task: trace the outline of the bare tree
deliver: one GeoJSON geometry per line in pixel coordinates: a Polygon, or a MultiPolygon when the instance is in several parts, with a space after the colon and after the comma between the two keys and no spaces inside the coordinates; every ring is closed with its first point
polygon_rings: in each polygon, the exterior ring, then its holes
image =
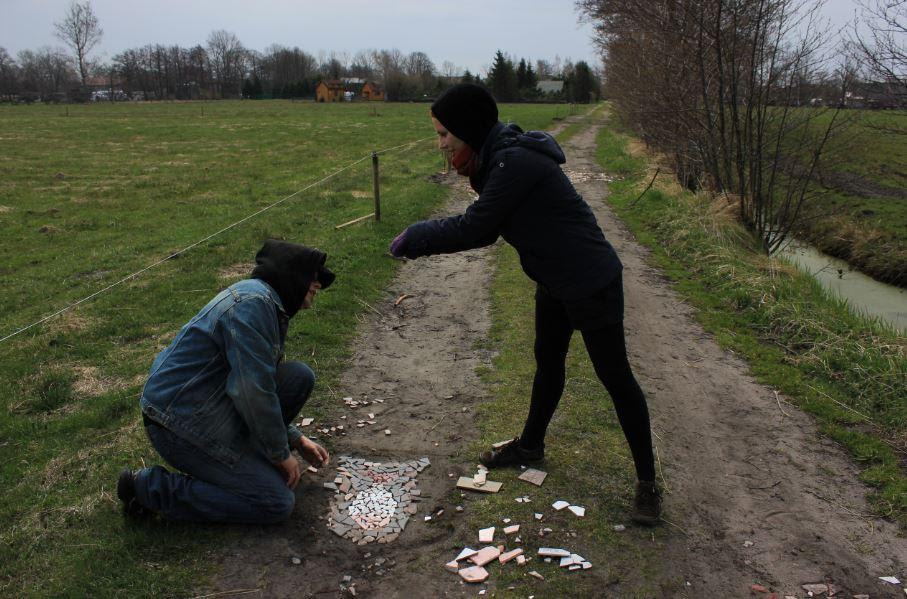
{"type": "Polygon", "coordinates": [[[871,72],[882,78],[904,84],[907,80],[907,0],[876,0],[872,3],[860,1],[862,11],[861,22],[868,31],[868,35],[856,35],[855,39],[871,72]]]}
{"type": "Polygon", "coordinates": [[[103,33],[89,0],[83,4],[73,1],[63,20],[54,24],[56,30],[55,35],[72,49],[75,53],[77,63],[82,85],[85,85],[89,75],[88,54],[100,41],[103,33]]]}
{"type": "Polygon", "coordinates": [[[830,137],[843,124],[838,111],[823,115],[823,109],[800,107],[820,77],[827,33],[816,20],[819,0],[653,0],[643,3],[632,0],[580,0],[577,5],[593,24],[605,60],[607,92],[617,108],[645,142],[672,158],[678,181],[692,190],[706,185],[716,192],[734,196],[739,204],[741,221],[755,233],[767,253],[777,250],[796,226],[814,189],[812,183],[830,137]]]}
{"type": "Polygon", "coordinates": [[[440,71],[441,75],[442,75],[449,80],[452,80],[457,77],[460,76],[463,71],[463,69],[459,67],[454,63],[448,60],[442,62],[440,71]]]}
{"type": "Polygon", "coordinates": [[[73,69],[72,60],[62,49],[55,49],[43,46],[35,51],[23,50],[18,53],[18,62],[20,66],[20,83],[21,91],[32,97],[36,97],[46,101],[56,101],[64,99],[66,90],[75,80],[77,76],[73,69]]]}
{"type": "Polygon", "coordinates": [[[12,101],[13,95],[17,92],[18,84],[18,67],[15,62],[4,47],[0,47],[0,99],[5,98],[12,101]]]}
{"type": "Polygon", "coordinates": [[[219,97],[239,96],[244,73],[245,50],[241,42],[234,33],[223,30],[216,30],[211,33],[207,40],[207,49],[213,73],[215,84],[219,87],[219,97]]]}

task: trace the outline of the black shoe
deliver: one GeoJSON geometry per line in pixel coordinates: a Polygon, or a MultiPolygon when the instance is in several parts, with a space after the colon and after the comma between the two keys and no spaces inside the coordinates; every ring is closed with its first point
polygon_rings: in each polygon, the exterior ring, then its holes
{"type": "Polygon", "coordinates": [[[655,525],[660,521],[662,494],[656,483],[652,481],[637,481],[636,494],[634,502],[634,509],[631,519],[636,523],[649,526],[655,525]]]}
{"type": "Polygon", "coordinates": [[[123,511],[124,515],[130,518],[141,519],[148,517],[151,513],[149,509],[140,504],[136,497],[135,486],[135,472],[125,467],[120,473],[117,482],[117,495],[123,506],[123,511]]]}
{"type": "Polygon", "coordinates": [[[494,468],[512,465],[518,465],[530,462],[537,462],[544,459],[544,446],[533,449],[526,449],[521,446],[519,438],[515,438],[501,446],[483,452],[478,459],[483,465],[489,468],[494,468]]]}

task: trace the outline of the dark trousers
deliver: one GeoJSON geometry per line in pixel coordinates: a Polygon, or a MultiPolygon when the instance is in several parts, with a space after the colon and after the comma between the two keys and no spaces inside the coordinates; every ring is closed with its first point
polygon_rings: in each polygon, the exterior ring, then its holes
{"type": "MultiPolygon", "coordinates": [[[[618,419],[631,450],[639,480],[655,481],[655,473],[649,416],[645,397],[634,376],[627,358],[623,322],[619,320],[612,323],[600,324],[581,331],[586,348],[597,375],[612,398],[618,419]]],[[[575,327],[564,304],[549,296],[536,294],[535,337],[536,369],[529,412],[521,439],[521,446],[528,448],[543,446],[547,428],[558,404],[565,385],[565,363],[570,341],[575,327]]]]}
{"type": "MultiPolygon", "coordinates": [[[[210,457],[196,446],[158,425],[149,422],[146,430],[152,445],[169,464],[182,472],[172,472],[161,466],[142,469],[137,474],[135,484],[137,497],[140,503],[170,519],[183,521],[264,524],[281,522],[288,518],[295,504],[295,494],[288,487],[281,471],[265,457],[264,453],[252,447],[234,465],[227,465],[210,457]]],[[[308,366],[300,362],[284,362],[277,369],[277,391],[285,424],[289,425],[298,415],[314,387],[315,375],[308,366]]]]}

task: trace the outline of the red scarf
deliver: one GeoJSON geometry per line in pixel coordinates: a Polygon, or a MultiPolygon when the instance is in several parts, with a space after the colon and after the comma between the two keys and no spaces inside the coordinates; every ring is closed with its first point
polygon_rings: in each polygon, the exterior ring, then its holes
{"type": "Polygon", "coordinates": [[[471,176],[475,173],[476,167],[476,157],[474,152],[468,145],[464,145],[463,148],[453,155],[452,160],[452,164],[459,175],[467,176],[471,176]]]}

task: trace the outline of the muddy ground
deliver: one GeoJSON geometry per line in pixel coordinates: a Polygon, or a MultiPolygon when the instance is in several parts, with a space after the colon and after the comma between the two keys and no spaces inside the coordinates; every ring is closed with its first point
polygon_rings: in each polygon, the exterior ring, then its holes
{"type": "MultiPolygon", "coordinates": [[[[704,332],[661,274],[647,263],[647,251],[637,244],[603,201],[607,190],[593,156],[597,122],[565,144],[567,166],[624,263],[628,342],[633,366],[649,400],[658,454],[667,492],[665,512],[671,530],[658,574],[663,597],[746,597],[756,581],[797,597],[805,597],[801,583],[832,582],[841,598],[863,593],[873,597],[904,597],[902,590],[877,580],[879,576],[907,577],[907,543],[891,523],[871,517],[864,501],[867,489],[858,480],[858,470],[835,443],[821,437],[811,419],[750,377],[745,363],[722,349],[704,332]]],[[[329,532],[324,521],[332,492],[321,487],[334,476],[331,468],[307,476],[297,489],[298,504],[291,522],[284,527],[249,528],[242,542],[224,550],[213,586],[198,594],[254,589],[254,597],[347,597],[352,584],[358,597],[474,597],[479,592],[443,570],[453,536],[471,536],[449,498],[456,476],[473,472],[476,458],[462,451],[474,429],[473,406],[486,399],[475,368],[490,364],[490,354],[476,347],[489,329],[490,249],[405,262],[380,302],[367,312],[340,389],[320,390],[320,400],[343,404],[340,397],[386,401],[354,409],[340,408],[334,421],[317,423],[318,428],[343,424],[346,434],[326,440],[334,453],[387,461],[429,457],[432,465],[418,476],[423,500],[401,537],[391,544],[358,546],[329,532]],[[360,429],[353,424],[369,411],[377,423],[360,429]],[[421,517],[442,509],[445,514],[426,524],[421,517]],[[394,300],[404,294],[412,295],[394,307],[394,300]]],[[[447,178],[454,192],[443,214],[461,212],[473,198],[462,182],[447,178]]],[[[620,596],[620,589],[610,589],[596,596],[620,596]]]]}

